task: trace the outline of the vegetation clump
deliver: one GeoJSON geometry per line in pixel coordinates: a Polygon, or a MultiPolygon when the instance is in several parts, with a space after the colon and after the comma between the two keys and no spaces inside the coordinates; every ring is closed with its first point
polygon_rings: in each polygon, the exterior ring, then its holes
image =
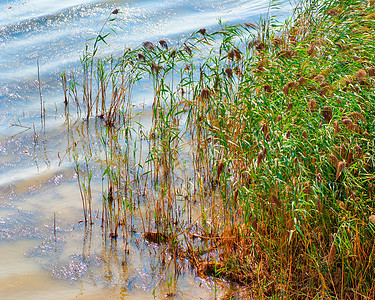
{"type": "Polygon", "coordinates": [[[103,176],[107,176],[108,188],[104,196],[105,222],[117,233],[117,228],[125,228],[130,215],[140,214],[144,228],[144,236],[151,241],[168,243],[178,257],[189,259],[199,275],[217,276],[247,286],[249,296],[257,297],[375,299],[375,203],[374,199],[375,81],[375,9],[373,1],[331,0],[307,3],[297,9],[293,19],[281,28],[273,29],[271,20],[262,21],[257,25],[247,23],[243,26],[225,26],[214,34],[202,28],[179,48],[170,46],[163,40],[158,43],[146,42],[138,49],[128,50],[119,58],[87,60],[83,90],[87,119],[93,115],[106,120],[101,140],[106,152],[103,176]],[[154,84],[154,102],[152,108],[152,126],[147,135],[140,131],[141,139],[148,148],[147,158],[132,163],[137,156],[123,146],[130,147],[131,125],[134,119],[129,98],[131,86],[148,73],[154,84]],[[142,194],[145,210],[134,209],[140,198],[133,195],[142,194]],[[96,77],[98,84],[95,93],[89,81],[96,77]],[[183,171],[184,161],[191,165],[183,171]],[[198,215],[193,206],[201,207],[198,215]],[[109,63],[109,71],[103,72],[109,63]]]}

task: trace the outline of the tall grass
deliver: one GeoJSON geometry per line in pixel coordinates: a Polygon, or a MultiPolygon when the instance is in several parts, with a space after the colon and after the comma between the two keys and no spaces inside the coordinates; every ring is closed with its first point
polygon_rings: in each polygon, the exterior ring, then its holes
{"type": "MultiPolygon", "coordinates": [[[[91,118],[99,119],[102,129],[99,136],[104,152],[103,175],[108,185],[103,196],[103,222],[108,226],[111,238],[117,238],[120,227],[127,234],[132,217],[142,218],[145,239],[159,243],[166,242],[175,256],[189,259],[199,275],[221,277],[248,287],[248,297],[370,299],[375,298],[374,245],[375,224],[374,185],[374,151],[375,101],[374,97],[375,55],[374,28],[375,10],[373,1],[304,1],[286,25],[275,29],[270,18],[257,24],[226,25],[211,34],[204,28],[195,33],[180,47],[171,47],[164,41],[143,43],[139,48],[125,51],[121,57],[95,58],[96,51],[83,57],[84,75],[80,103],[74,77],[69,86],[67,76],[63,75],[65,99],[72,99],[87,121],[91,118]],[[131,90],[136,82],[148,75],[153,84],[152,127],[146,135],[143,128],[136,130],[135,113],[132,109],[131,90]],[[140,198],[144,204],[140,209],[140,198]]],[[[93,48],[100,44],[98,38],[93,48]]]]}

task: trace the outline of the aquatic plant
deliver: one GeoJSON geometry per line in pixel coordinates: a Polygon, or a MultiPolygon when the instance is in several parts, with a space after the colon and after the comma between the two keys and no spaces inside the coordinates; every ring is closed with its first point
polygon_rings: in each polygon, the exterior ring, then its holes
{"type": "MultiPolygon", "coordinates": [[[[374,130],[375,122],[374,75],[374,2],[354,1],[302,1],[292,18],[282,27],[276,27],[270,18],[257,24],[223,25],[221,29],[211,33],[204,29],[197,31],[179,47],[172,47],[163,40],[157,43],[146,41],[138,49],[126,49],[120,57],[96,58],[97,50],[82,59],[85,69],[82,87],[82,100],[70,101],[84,111],[85,121],[94,118],[102,129],[97,133],[105,156],[102,161],[107,188],[103,195],[103,222],[109,229],[111,238],[116,238],[121,227],[125,236],[132,226],[128,224],[135,217],[141,217],[145,240],[160,244],[165,243],[176,259],[188,259],[200,276],[213,276],[227,279],[246,287],[250,297],[318,298],[375,298],[374,257],[375,210],[374,201],[374,130]],[[154,92],[150,130],[140,125],[131,103],[131,89],[138,81],[147,76],[152,80],[154,92]]],[[[70,83],[69,97],[77,100],[76,82],[70,83]]],[[[65,91],[69,85],[63,75],[65,91]]]]}

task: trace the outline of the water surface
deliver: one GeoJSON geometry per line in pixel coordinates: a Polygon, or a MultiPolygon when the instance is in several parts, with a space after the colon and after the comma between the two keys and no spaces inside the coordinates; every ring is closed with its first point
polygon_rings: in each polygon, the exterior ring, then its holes
{"type": "MultiPolygon", "coordinates": [[[[228,286],[224,284],[217,286],[213,281],[200,279],[187,266],[181,265],[181,274],[177,280],[169,280],[174,268],[162,266],[161,261],[171,259],[158,246],[146,243],[139,232],[134,232],[127,247],[119,240],[115,242],[104,239],[99,226],[87,229],[82,221],[81,200],[72,161],[64,152],[71,144],[65,122],[60,74],[65,71],[78,73],[81,69],[79,61],[87,42],[99,33],[105,21],[114,9],[119,9],[121,13],[116,16],[118,20],[110,25],[117,33],[108,38],[109,46],[103,48],[103,53],[119,53],[126,47],[136,47],[146,40],[154,42],[163,39],[173,45],[178,45],[192,32],[202,28],[209,30],[217,29],[219,20],[224,23],[255,22],[269,11],[269,1],[249,0],[160,0],[117,1],[51,0],[2,0],[0,4],[0,299],[101,299],[105,298],[122,299],[153,299],[155,294],[159,299],[169,295],[177,299],[211,299],[217,294],[223,294],[228,286]],[[41,101],[45,109],[46,122],[41,122],[41,101]],[[38,81],[38,63],[39,67],[41,90],[38,81]]],[[[99,166],[94,166],[93,197],[100,200],[102,188],[99,166]]],[[[152,100],[147,93],[138,92],[136,101],[150,105],[152,100]]],[[[281,15],[287,15],[290,11],[288,1],[280,1],[281,15]]]]}

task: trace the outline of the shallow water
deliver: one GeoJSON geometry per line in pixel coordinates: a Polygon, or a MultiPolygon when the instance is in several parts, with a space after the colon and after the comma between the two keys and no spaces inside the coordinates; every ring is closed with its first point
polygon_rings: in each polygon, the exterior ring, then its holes
{"type": "MultiPolygon", "coordinates": [[[[120,239],[116,242],[104,240],[99,225],[88,229],[82,222],[82,205],[72,161],[64,152],[71,144],[65,122],[60,74],[65,71],[80,71],[79,59],[85,47],[86,42],[97,35],[110,12],[117,8],[121,11],[112,27],[117,31],[108,40],[110,45],[102,50],[108,53],[119,52],[126,47],[136,47],[146,40],[155,41],[162,39],[176,46],[193,31],[203,28],[210,30],[218,28],[218,19],[225,23],[255,22],[268,11],[268,1],[246,0],[172,0],[111,1],[55,0],[2,0],[0,4],[0,299],[71,299],[75,298],[92,299],[145,299],[172,295],[177,299],[210,299],[225,292],[228,286],[199,278],[182,262],[179,279],[170,279],[174,266],[167,264],[171,259],[161,248],[145,242],[140,233],[135,233],[130,237],[127,246],[120,239]],[[37,60],[39,65],[42,99],[46,112],[46,124],[41,123],[37,60]]],[[[102,189],[99,166],[94,166],[93,197],[100,200],[102,189]]],[[[152,99],[141,90],[137,92],[137,103],[151,104],[152,99]]],[[[281,1],[281,16],[290,14],[289,1],[281,1]]]]}

